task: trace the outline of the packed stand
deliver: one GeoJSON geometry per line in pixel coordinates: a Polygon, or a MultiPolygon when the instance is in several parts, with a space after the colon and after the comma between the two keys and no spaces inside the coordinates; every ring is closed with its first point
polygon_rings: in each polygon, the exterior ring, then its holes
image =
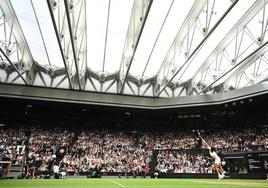
{"type": "MultiPolygon", "coordinates": [[[[27,170],[27,177],[35,178],[39,174],[45,174],[53,171],[52,166],[58,162],[60,170],[72,174],[79,174],[89,172],[95,169],[98,169],[103,172],[111,172],[130,173],[137,175],[147,173],[151,168],[151,162],[153,150],[160,150],[157,159],[157,167],[159,171],[176,172],[181,172],[210,173],[211,169],[208,159],[202,155],[190,155],[186,153],[176,153],[170,152],[166,153],[166,150],[185,150],[201,147],[196,134],[193,130],[185,130],[179,129],[175,130],[146,132],[138,131],[135,133],[124,131],[117,131],[109,129],[99,130],[95,129],[88,129],[76,134],[69,128],[52,128],[48,129],[40,128],[32,128],[29,135],[27,170]]],[[[223,152],[262,150],[268,150],[268,127],[264,128],[228,129],[212,129],[201,131],[201,134],[208,144],[223,152]]],[[[23,164],[24,145],[27,138],[25,134],[26,130],[18,129],[0,129],[0,156],[1,160],[6,159],[12,160],[15,164],[23,164]]]]}
{"type": "Polygon", "coordinates": [[[185,173],[213,173],[213,169],[212,166],[213,162],[212,161],[209,157],[202,154],[191,154],[184,152],[178,151],[160,150],[158,154],[157,155],[157,163],[156,170],[160,172],[185,173]]]}
{"type": "MultiPolygon", "coordinates": [[[[234,130],[228,130],[220,129],[203,131],[201,134],[208,144],[224,152],[243,151],[259,151],[268,150],[268,128],[259,129],[255,128],[247,128],[249,129],[238,130],[232,129],[234,130]]],[[[189,149],[199,147],[197,141],[197,137],[198,137],[194,131],[187,130],[185,131],[179,131],[168,133],[157,133],[149,136],[149,142],[152,142],[154,145],[154,149],[189,149]]]]}
{"type": "Polygon", "coordinates": [[[33,178],[37,177],[39,175],[44,175],[52,172],[54,168],[52,168],[56,161],[59,156],[65,152],[70,145],[71,142],[74,137],[74,134],[66,130],[60,129],[55,128],[46,130],[38,128],[33,128],[31,134],[29,141],[29,149],[27,165],[27,172],[26,177],[33,178]]]}
{"type": "Polygon", "coordinates": [[[196,136],[189,130],[185,130],[181,131],[167,132],[159,133],[155,133],[151,134],[150,132],[149,140],[148,141],[154,144],[154,149],[188,149],[195,148],[197,145],[196,140],[196,136]]]}
{"type": "Polygon", "coordinates": [[[210,132],[207,134],[205,134],[204,138],[209,145],[213,146],[219,150],[223,152],[245,151],[259,151],[268,150],[268,128],[247,128],[249,129],[237,130],[222,130],[224,129],[217,130],[210,132]]]}
{"type": "Polygon", "coordinates": [[[3,130],[5,129],[0,129],[0,161],[11,161],[13,165],[14,164],[22,164],[23,162],[23,156],[25,149],[25,140],[26,142],[25,130],[21,129],[11,129],[3,130]]]}
{"type": "Polygon", "coordinates": [[[148,172],[149,168],[149,164],[152,156],[152,146],[151,148],[144,144],[139,142],[135,135],[120,131],[121,132],[105,131],[83,131],[78,138],[78,139],[71,149],[68,152],[63,159],[60,164],[61,168],[66,168],[68,173],[78,173],[91,171],[95,168],[99,168],[103,172],[116,172],[138,174],[144,173],[148,172]]]}
{"type": "MultiPolygon", "coordinates": [[[[60,164],[61,168],[66,170],[68,173],[77,174],[91,171],[95,168],[99,168],[103,172],[123,172],[139,174],[144,171],[148,171],[152,155],[152,150],[163,150],[163,152],[168,149],[191,149],[200,147],[197,142],[197,135],[192,130],[168,132],[158,133],[160,132],[149,133],[131,134],[121,131],[115,132],[107,130],[103,131],[91,130],[85,130],[79,136],[75,144],[67,152],[60,164]]],[[[204,131],[201,133],[206,141],[217,148],[217,151],[229,152],[236,151],[247,151],[265,149],[267,150],[268,142],[266,128],[259,132],[255,129],[245,129],[240,131],[232,130],[218,130],[219,133],[215,130],[204,131]]],[[[209,168],[204,169],[198,169],[198,171],[207,172],[208,172],[209,168]]],[[[183,170],[170,167],[171,170],[179,171],[183,170]]],[[[187,171],[197,171],[196,169],[188,169],[185,167],[187,171]]],[[[190,157],[192,162],[194,160],[191,155],[186,155],[186,157],[190,157]]],[[[198,160],[200,158],[205,159],[204,156],[198,156],[198,160]]],[[[185,156],[176,156],[172,158],[180,157],[182,158],[185,156]]],[[[164,164],[161,163],[160,166],[164,164]]]]}

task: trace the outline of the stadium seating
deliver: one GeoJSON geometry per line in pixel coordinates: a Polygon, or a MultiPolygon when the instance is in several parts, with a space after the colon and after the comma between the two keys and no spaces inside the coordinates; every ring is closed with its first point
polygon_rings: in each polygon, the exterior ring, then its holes
{"type": "MultiPolygon", "coordinates": [[[[183,130],[160,132],[147,132],[141,131],[137,133],[132,133],[126,130],[118,131],[114,131],[110,129],[86,129],[80,132],[74,132],[65,128],[30,128],[31,133],[28,137],[25,135],[26,129],[17,129],[13,128],[1,130],[1,135],[3,135],[0,139],[1,160],[12,160],[15,165],[23,162],[23,155],[17,152],[18,146],[26,145],[27,149],[24,153],[27,160],[27,171],[26,175],[29,179],[53,173],[53,165],[59,165],[60,173],[74,174],[78,175],[84,173],[92,172],[97,169],[102,173],[117,172],[123,174],[141,175],[150,171],[170,172],[179,173],[212,173],[211,161],[206,155],[202,154],[195,155],[187,153],[183,150],[191,150],[199,147],[196,135],[190,130],[183,130]],[[157,155],[153,157],[153,151],[158,151],[157,155]]],[[[268,150],[268,144],[267,127],[260,130],[253,128],[245,129],[230,129],[222,130],[220,135],[217,130],[210,129],[202,132],[204,139],[211,145],[216,147],[218,151],[225,152],[261,150],[268,150]]]]}

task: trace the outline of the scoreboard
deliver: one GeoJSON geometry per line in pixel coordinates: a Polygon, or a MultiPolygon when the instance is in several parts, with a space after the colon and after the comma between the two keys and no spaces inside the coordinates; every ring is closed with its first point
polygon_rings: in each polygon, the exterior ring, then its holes
{"type": "Polygon", "coordinates": [[[268,159],[268,152],[266,153],[247,153],[245,157],[246,157],[248,164],[248,172],[251,173],[260,173],[264,172],[264,160],[267,159],[268,159]]]}
{"type": "Polygon", "coordinates": [[[228,165],[234,167],[235,165],[238,169],[244,166],[247,168],[247,173],[264,173],[265,171],[265,166],[267,169],[268,155],[268,151],[261,151],[257,152],[236,153],[224,155],[223,156],[228,165]]]}

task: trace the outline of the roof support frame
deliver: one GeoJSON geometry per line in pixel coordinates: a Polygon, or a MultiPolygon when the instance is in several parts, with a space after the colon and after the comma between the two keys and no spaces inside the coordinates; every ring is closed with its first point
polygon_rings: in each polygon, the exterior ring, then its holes
{"type": "Polygon", "coordinates": [[[52,1],[48,0],[47,1],[47,3],[50,14],[52,20],[53,26],[56,36],[57,40],[60,50],[64,65],[64,66],[66,70],[66,75],[67,73],[70,89],[73,89],[73,84],[71,80],[70,71],[70,69],[68,65],[67,64],[66,58],[64,52],[63,53],[63,48],[61,44],[60,34],[59,33],[56,22],[53,12],[53,8],[51,4],[52,3],[53,3],[52,1]]]}
{"type": "MultiPolygon", "coordinates": [[[[198,87],[197,84],[201,83],[198,78],[200,74],[201,78],[202,85],[207,85],[211,86],[219,80],[218,78],[222,78],[224,74],[225,75],[229,74],[238,63],[239,62],[244,62],[245,60],[244,56],[249,57],[251,53],[249,51],[253,44],[260,46],[264,42],[262,38],[255,38],[250,32],[248,24],[257,13],[263,9],[264,5],[268,4],[266,0],[262,0],[260,1],[256,1],[236,24],[226,36],[219,44],[209,56],[202,65],[195,73],[191,80],[192,84],[191,85],[192,89],[198,87]],[[207,73],[209,69],[211,72],[210,66],[214,64],[212,63],[216,64],[216,68],[210,76],[213,84],[204,84],[205,79],[207,78],[207,73]],[[251,43],[241,52],[241,44],[244,39],[244,37],[248,37],[252,39],[252,43],[251,43]],[[227,69],[227,72],[221,71],[216,71],[221,69],[222,59],[224,58],[228,61],[230,68],[227,69]],[[234,49],[228,51],[235,51],[234,56],[230,55],[226,49],[228,48],[232,48],[232,46],[228,47],[233,40],[235,44],[234,49]]],[[[204,92],[204,88],[201,88],[201,92],[197,92],[200,94],[204,92]]],[[[261,31],[261,36],[264,36],[261,31]]]]}
{"type": "Polygon", "coordinates": [[[254,66],[253,72],[250,72],[254,75],[252,75],[253,79],[248,78],[247,79],[249,85],[252,85],[262,81],[263,80],[265,80],[268,76],[268,75],[263,75],[264,72],[267,72],[267,68],[260,73],[259,72],[260,64],[262,63],[266,63],[267,65],[265,58],[265,54],[267,53],[268,49],[268,44],[266,43],[261,49],[254,54],[252,58],[251,58],[246,62],[242,65],[234,72],[222,83],[223,85],[224,91],[230,90],[229,89],[230,87],[234,89],[238,89],[241,81],[242,76],[247,76],[247,74],[246,70],[252,65],[254,66]],[[235,80],[235,82],[234,86],[232,86],[231,81],[234,80],[235,80]],[[262,77],[258,82],[257,78],[262,77]],[[254,79],[255,77],[256,79],[255,81],[254,79]]]}
{"type": "Polygon", "coordinates": [[[148,85],[144,91],[143,92],[141,96],[144,96],[145,94],[152,85],[152,84],[153,83],[149,84],[148,85]]]}
{"type": "MultiPolygon", "coordinates": [[[[186,54],[187,56],[186,61],[175,71],[174,72],[171,78],[168,80],[164,78],[163,83],[159,84],[161,87],[162,85],[164,86],[160,88],[159,91],[154,91],[156,92],[155,94],[158,98],[160,95],[168,85],[168,84],[172,82],[172,81],[178,74],[188,63],[189,66],[189,62],[192,57],[199,51],[202,46],[206,41],[209,37],[214,31],[221,22],[232,9],[236,4],[239,1],[237,0],[235,1],[234,1],[224,13],[210,30],[208,29],[210,28],[205,28],[204,33],[205,35],[203,39],[190,54],[186,54]]],[[[185,27],[184,25],[185,31],[188,26],[187,21],[185,22],[186,26],[185,27]]],[[[193,18],[198,18],[197,16],[193,18]]],[[[163,66],[165,61],[164,59],[163,66]]],[[[174,44],[172,46],[176,44],[174,42],[174,44]]],[[[159,83],[159,78],[158,81],[159,83]]],[[[214,5],[213,6],[214,8],[214,5]]],[[[162,67],[161,68],[162,70],[162,67]]]]}
{"type": "Polygon", "coordinates": [[[20,72],[17,68],[12,62],[9,58],[5,53],[3,49],[1,48],[0,47],[0,51],[2,54],[6,59],[12,66],[14,69],[18,74],[26,85],[28,85],[28,83],[25,78],[24,78],[22,74],[24,74],[20,72]]]}
{"type": "MultiPolygon", "coordinates": [[[[0,29],[8,31],[0,34],[1,37],[6,39],[4,43],[0,38],[0,56],[1,82],[10,82],[16,84],[24,83],[27,85],[34,85],[37,81],[38,85],[43,85],[47,87],[61,87],[67,83],[67,77],[69,81],[69,89],[82,90],[89,89],[104,93],[109,92],[113,92],[121,94],[146,95],[151,95],[154,97],[172,97],[181,96],[181,91],[185,95],[207,94],[212,92],[216,93],[239,88],[244,84],[248,86],[264,81],[258,76],[264,72],[266,73],[262,75],[265,80],[267,68],[260,63],[268,64],[268,60],[265,56],[267,52],[259,53],[268,40],[266,32],[268,27],[267,6],[268,0],[251,0],[231,25],[224,32],[225,37],[216,48],[217,42],[207,53],[215,49],[214,60],[215,69],[210,65],[211,61],[207,54],[202,57],[207,59],[202,61],[204,63],[192,79],[181,82],[180,80],[186,69],[182,67],[188,67],[189,63],[195,62],[205,47],[212,40],[208,40],[203,47],[199,40],[193,40],[196,31],[203,33],[205,39],[211,32],[210,25],[215,29],[213,18],[215,0],[204,0],[212,2],[204,5],[201,9],[206,16],[205,23],[197,16],[193,23],[187,22],[184,28],[186,30],[184,38],[185,42],[181,48],[187,59],[182,66],[174,68],[175,63],[170,59],[175,58],[175,49],[171,54],[166,53],[167,63],[163,61],[158,73],[151,78],[134,76],[129,73],[134,56],[139,43],[139,39],[142,34],[144,25],[152,4],[154,0],[133,0],[134,3],[132,13],[135,6],[135,2],[141,2],[142,7],[139,13],[129,20],[128,30],[124,47],[121,60],[120,70],[114,73],[110,73],[96,72],[91,70],[86,66],[87,62],[86,36],[87,32],[81,32],[80,28],[86,28],[86,11],[84,7],[86,0],[47,0],[50,16],[55,18],[53,25],[64,61],[65,69],[63,66],[59,68],[42,65],[34,61],[31,53],[32,45],[28,46],[25,36],[27,30],[21,28],[21,15],[17,16],[17,9],[13,10],[12,4],[17,8],[12,0],[0,0],[0,29]],[[254,19],[257,14],[262,18],[258,17],[261,28],[253,30],[254,26],[250,26],[250,22],[254,19]],[[200,72],[201,77],[200,82],[196,82],[195,76],[200,72]],[[226,63],[233,65],[220,73],[223,65],[226,69],[226,63]],[[226,48],[230,43],[235,46],[232,51],[226,48]],[[254,3],[256,7],[245,13],[254,3]],[[247,39],[249,42],[243,46],[242,41],[247,39]],[[235,84],[230,83],[230,78],[235,79],[235,84]],[[60,14],[58,13],[57,6],[60,6],[60,14]],[[93,81],[92,88],[89,82],[93,81]],[[258,79],[252,79],[252,75],[258,79]],[[232,26],[231,32],[227,33],[232,26]],[[188,86],[184,84],[191,82],[188,86]],[[79,41],[86,41],[84,44],[79,41]],[[253,69],[247,70],[250,66],[253,69]],[[5,20],[4,25],[1,20],[5,20]],[[219,75],[214,73],[219,71],[219,75]],[[116,86],[117,91],[113,91],[116,86]],[[3,13],[1,17],[1,9],[3,13]],[[207,7],[212,7],[211,10],[207,7]]],[[[28,0],[31,2],[37,23],[40,31],[44,47],[46,48],[50,46],[45,46],[43,37],[33,4],[34,0],[28,0]]],[[[106,24],[106,44],[109,21],[109,13],[106,24]]],[[[104,58],[103,71],[105,64],[105,57],[106,45],[104,51],[104,58]]],[[[235,11],[231,11],[229,18],[230,18],[235,11]]],[[[45,48],[47,59],[49,54],[45,48]]],[[[163,24],[157,37],[158,38],[163,26],[163,24]]],[[[240,3],[235,9],[240,8],[240,3]]],[[[233,4],[239,0],[233,0],[233,4]]],[[[27,38],[29,45],[31,40],[27,38]]],[[[230,1],[224,5],[228,6],[230,1]]],[[[157,38],[154,44],[153,49],[157,41],[157,38]]],[[[180,45],[177,43],[177,50],[180,45]]],[[[146,69],[147,64],[143,72],[143,75],[146,69]]],[[[214,33],[210,38],[214,38],[214,33]]],[[[202,2],[198,0],[196,2],[202,2]]]]}
{"type": "Polygon", "coordinates": [[[145,66],[143,70],[141,78],[142,77],[144,77],[144,75],[150,60],[152,55],[157,43],[161,33],[168,17],[170,12],[175,0],[172,0],[171,4],[170,5],[167,13],[164,20],[158,33],[152,48],[150,52],[150,54],[146,62],[145,66]]]}
{"type": "Polygon", "coordinates": [[[12,78],[14,79],[10,81],[10,83],[14,83],[17,79],[18,81],[18,77],[19,79],[20,77],[24,75],[23,74],[27,73],[25,71],[20,74],[22,75],[18,74],[15,78],[12,78]]]}
{"type": "MultiPolygon", "coordinates": [[[[267,40],[266,42],[262,44],[259,48],[255,50],[250,54],[226,72],[220,76],[215,80],[204,88],[199,92],[198,93],[199,96],[200,94],[208,91],[212,89],[211,86],[221,79],[225,76],[227,75],[235,69],[240,66],[244,63],[250,62],[251,64],[253,61],[255,57],[256,59],[256,53],[260,52],[258,51],[263,51],[264,49],[267,50],[268,42],[267,40]]],[[[234,74],[238,73],[236,72],[236,70],[234,74]]]]}
{"type": "Polygon", "coordinates": [[[0,0],[0,6],[2,14],[3,24],[1,27],[4,27],[4,34],[5,38],[0,40],[4,41],[6,42],[2,42],[1,46],[1,52],[19,75],[22,78],[23,82],[28,82],[25,84],[32,84],[33,82],[35,71],[33,70],[33,66],[34,60],[27,42],[24,35],[23,30],[22,30],[18,19],[10,0],[0,0]],[[14,58],[15,55],[16,60],[14,61],[19,63],[17,67],[15,65],[14,67],[14,62],[12,62],[14,58]],[[25,79],[22,75],[26,70],[26,77],[25,79]],[[7,26],[8,25],[10,29],[8,31],[7,26]]]}
{"type": "Polygon", "coordinates": [[[146,21],[152,4],[154,0],[135,0],[133,6],[127,33],[126,39],[122,56],[121,61],[119,72],[119,76],[118,93],[122,94],[124,89],[125,81],[126,83],[126,78],[129,72],[136,50],[138,46],[141,35],[146,21]],[[136,6],[142,6],[142,9],[137,9],[136,6]]]}
{"type": "Polygon", "coordinates": [[[66,74],[56,85],[55,88],[56,86],[56,88],[60,86],[58,85],[60,85],[66,80],[67,76],[66,74]]]}
{"type": "Polygon", "coordinates": [[[109,28],[110,14],[111,0],[107,0],[109,1],[108,6],[106,25],[105,41],[104,48],[103,59],[102,72],[104,72],[105,65],[106,61],[106,57],[107,45],[107,41],[109,28]]]}
{"type": "Polygon", "coordinates": [[[77,51],[75,45],[74,38],[77,36],[74,36],[73,29],[73,25],[71,21],[70,14],[70,6],[74,6],[75,5],[70,5],[69,1],[68,0],[64,0],[65,9],[66,13],[66,15],[69,31],[71,44],[73,55],[76,71],[76,77],[78,80],[79,91],[80,89],[81,91],[81,84],[79,71],[78,64],[77,55],[77,51]]]}
{"type": "Polygon", "coordinates": [[[47,59],[49,64],[49,66],[51,66],[51,62],[48,54],[47,47],[45,43],[45,42],[42,30],[38,19],[37,16],[35,8],[33,1],[34,0],[30,0],[31,5],[33,10],[36,22],[38,26],[38,29],[40,33],[42,41],[42,43],[44,47],[46,54],[47,59]]]}

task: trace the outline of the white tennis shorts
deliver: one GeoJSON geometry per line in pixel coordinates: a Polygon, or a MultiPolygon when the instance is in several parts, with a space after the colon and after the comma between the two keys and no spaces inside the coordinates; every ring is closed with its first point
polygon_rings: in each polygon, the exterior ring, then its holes
{"type": "Polygon", "coordinates": [[[215,162],[214,163],[218,165],[222,164],[221,163],[221,159],[219,158],[215,159],[215,162]]]}

